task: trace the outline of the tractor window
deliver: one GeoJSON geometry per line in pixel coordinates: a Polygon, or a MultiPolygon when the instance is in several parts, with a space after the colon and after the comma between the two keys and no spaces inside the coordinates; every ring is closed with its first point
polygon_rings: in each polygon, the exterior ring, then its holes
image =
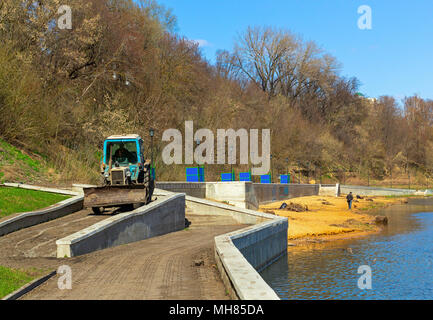
{"type": "Polygon", "coordinates": [[[116,142],[110,143],[109,142],[107,152],[109,152],[110,145],[112,149],[111,153],[113,165],[117,162],[121,166],[127,166],[131,164],[137,164],[137,149],[135,141],[125,141],[123,142],[116,142]]]}

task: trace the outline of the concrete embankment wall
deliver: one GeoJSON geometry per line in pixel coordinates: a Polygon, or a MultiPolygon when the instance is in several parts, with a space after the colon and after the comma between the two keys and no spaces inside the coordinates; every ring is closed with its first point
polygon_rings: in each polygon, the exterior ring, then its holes
{"type": "Polygon", "coordinates": [[[184,193],[189,196],[200,198],[206,198],[206,183],[198,182],[197,183],[193,182],[189,183],[185,182],[160,182],[156,181],[156,188],[157,188],[171,192],[178,193],[184,193]]]}
{"type": "Polygon", "coordinates": [[[366,196],[393,196],[408,195],[415,194],[418,190],[408,189],[400,189],[382,188],[374,187],[358,186],[344,185],[340,185],[342,195],[343,194],[347,194],[351,192],[355,195],[366,196]]]}
{"type": "Polygon", "coordinates": [[[111,217],[78,232],[64,238],[56,241],[57,247],[57,257],[59,258],[76,256],[107,248],[129,243],[134,242],[184,229],[185,225],[185,194],[175,194],[155,201],[146,206],[141,207],[133,211],[124,213],[111,217]]]}
{"type": "MultiPolygon", "coordinates": [[[[9,218],[0,222],[0,236],[1,236],[26,228],[52,220],[59,218],[78,211],[83,208],[83,196],[75,196],[73,197],[62,201],[49,207],[31,212],[15,214],[9,218]]],[[[16,187],[33,190],[56,193],[70,195],[77,195],[75,193],[65,190],[38,187],[27,185],[7,183],[5,187],[16,187]]]]}
{"type": "Polygon", "coordinates": [[[398,189],[358,186],[342,185],[325,185],[279,184],[264,184],[245,182],[209,182],[195,183],[173,182],[157,182],[157,187],[164,190],[183,193],[194,197],[211,199],[219,201],[224,201],[242,208],[257,209],[259,205],[277,201],[286,200],[297,197],[318,195],[329,196],[337,196],[340,194],[347,194],[351,192],[358,195],[371,196],[408,195],[415,194],[418,190],[408,189],[398,189]]]}
{"type": "Polygon", "coordinates": [[[264,204],[284,200],[286,200],[298,197],[318,195],[319,193],[319,185],[295,184],[258,184],[254,183],[254,190],[256,198],[259,204],[264,204]]]}
{"type": "MultiPolygon", "coordinates": [[[[204,199],[186,196],[186,204],[188,208],[193,210],[194,214],[209,215],[223,215],[231,217],[241,224],[251,224],[251,226],[237,231],[215,237],[215,259],[223,281],[232,299],[253,300],[280,300],[272,288],[262,279],[258,271],[270,264],[287,252],[288,219],[268,214],[229,205],[204,199]]],[[[172,193],[162,190],[155,190],[155,195],[167,195],[172,193]]]]}
{"type": "Polygon", "coordinates": [[[241,208],[252,209],[258,209],[259,204],[255,195],[255,189],[253,184],[249,182],[208,182],[206,185],[206,198],[219,201],[223,201],[230,204],[241,208]]]}
{"type": "Polygon", "coordinates": [[[252,226],[227,234],[215,237],[215,256],[218,267],[224,283],[232,298],[244,300],[278,300],[279,298],[272,288],[262,279],[258,271],[270,264],[287,252],[287,243],[288,219],[267,214],[255,211],[222,204],[200,199],[194,199],[187,196],[187,206],[196,208],[205,213],[205,207],[209,207],[207,212],[214,214],[229,215],[235,219],[240,223],[255,223],[252,226]]]}
{"type": "Polygon", "coordinates": [[[211,215],[226,215],[243,224],[252,224],[252,226],[233,232],[215,238],[215,258],[224,283],[232,298],[244,300],[268,300],[279,299],[276,293],[261,277],[258,271],[270,264],[287,252],[288,219],[259,212],[216,202],[187,196],[186,201],[187,207],[193,210],[195,214],[211,215]]]}
{"type": "Polygon", "coordinates": [[[297,197],[315,195],[319,195],[319,185],[278,184],[262,184],[247,182],[210,182],[194,183],[172,182],[156,182],[157,188],[172,192],[182,192],[189,196],[199,198],[203,198],[220,201],[242,208],[257,210],[260,204],[264,204],[277,201],[286,200],[297,197]]]}
{"type": "Polygon", "coordinates": [[[256,270],[260,271],[272,263],[284,253],[287,251],[287,243],[288,223],[288,219],[272,219],[272,221],[258,225],[254,228],[240,232],[231,236],[231,240],[247,260],[256,270]]]}
{"type": "Polygon", "coordinates": [[[325,185],[327,184],[323,184],[319,185],[319,195],[322,196],[332,196],[336,197],[340,196],[341,191],[340,184],[333,184],[325,185]]]}
{"type": "Polygon", "coordinates": [[[224,283],[232,299],[251,300],[279,300],[278,296],[275,292],[261,277],[258,271],[270,264],[287,252],[287,232],[288,222],[287,218],[277,218],[235,232],[215,237],[215,256],[218,268],[224,283]]]}

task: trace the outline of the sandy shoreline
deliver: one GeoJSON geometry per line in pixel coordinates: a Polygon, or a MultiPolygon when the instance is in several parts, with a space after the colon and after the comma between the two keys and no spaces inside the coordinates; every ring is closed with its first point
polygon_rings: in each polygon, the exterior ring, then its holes
{"type": "Polygon", "coordinates": [[[407,203],[407,198],[365,197],[362,199],[355,199],[352,210],[349,211],[345,196],[336,197],[326,196],[309,196],[282,201],[260,206],[260,211],[270,213],[289,218],[288,241],[289,245],[317,243],[356,238],[370,235],[381,231],[383,226],[375,223],[375,216],[370,213],[375,210],[397,204],[407,203]],[[302,211],[298,212],[288,210],[279,210],[280,206],[285,203],[302,211]]]}

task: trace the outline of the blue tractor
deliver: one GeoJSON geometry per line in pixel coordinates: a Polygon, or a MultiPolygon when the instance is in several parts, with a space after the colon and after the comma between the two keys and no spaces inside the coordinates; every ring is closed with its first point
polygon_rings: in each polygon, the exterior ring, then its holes
{"type": "Polygon", "coordinates": [[[104,143],[101,165],[102,186],[84,189],[84,206],[92,208],[95,214],[100,214],[104,208],[113,207],[125,207],[131,209],[136,205],[147,205],[151,200],[154,188],[154,178],[151,172],[151,160],[146,160],[144,156],[143,147],[143,139],[138,135],[116,135],[108,137],[104,143]]]}

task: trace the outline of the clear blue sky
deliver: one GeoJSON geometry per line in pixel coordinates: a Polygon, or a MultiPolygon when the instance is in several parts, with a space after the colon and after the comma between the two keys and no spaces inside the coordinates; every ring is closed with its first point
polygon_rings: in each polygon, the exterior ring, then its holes
{"type": "Polygon", "coordinates": [[[341,75],[346,76],[356,76],[362,83],[360,91],[370,97],[376,97],[387,94],[399,99],[409,95],[418,94],[422,97],[433,99],[433,0],[264,0],[156,0],[171,10],[178,20],[178,33],[192,40],[203,40],[201,48],[205,57],[213,63],[215,59],[215,52],[219,49],[231,50],[238,33],[244,31],[249,25],[272,26],[286,28],[308,40],[313,40],[326,51],[336,57],[342,64],[341,75]],[[372,10],[372,30],[362,30],[358,29],[358,20],[361,15],[357,12],[360,5],[369,5],[372,10]]]}

